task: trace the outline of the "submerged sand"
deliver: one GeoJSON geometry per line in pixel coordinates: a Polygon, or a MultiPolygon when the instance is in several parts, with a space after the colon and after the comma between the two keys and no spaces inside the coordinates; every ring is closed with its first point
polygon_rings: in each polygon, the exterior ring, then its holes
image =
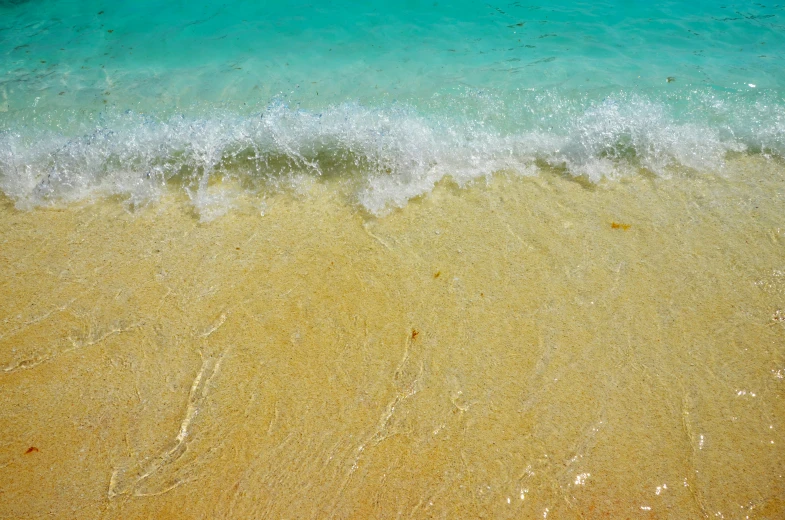
{"type": "Polygon", "coordinates": [[[725,174],[655,179],[641,175],[592,186],[549,171],[527,178],[503,175],[464,189],[446,183],[386,217],[370,217],[349,201],[337,180],[315,181],[304,190],[268,194],[264,213],[242,205],[214,222],[201,223],[187,202],[174,196],[132,213],[115,201],[18,212],[8,200],[0,208],[0,512],[2,518],[549,518],[783,518],[785,507],[785,168],[776,162],[747,157],[734,160],[725,174]]]}

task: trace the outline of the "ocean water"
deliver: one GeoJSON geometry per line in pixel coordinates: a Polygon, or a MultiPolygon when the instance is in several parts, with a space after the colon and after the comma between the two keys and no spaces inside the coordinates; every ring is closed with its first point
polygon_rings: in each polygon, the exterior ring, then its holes
{"type": "Polygon", "coordinates": [[[785,519],[785,5],[746,2],[344,2],[275,2],[0,0],[0,518],[167,519],[357,518],[785,519]]]}
{"type": "Polygon", "coordinates": [[[193,2],[121,4],[41,1],[2,1],[0,16],[0,189],[22,207],[117,194],[135,205],[156,199],[173,179],[190,193],[197,208],[210,215],[210,205],[228,204],[224,197],[207,194],[208,185],[227,178],[242,179],[248,190],[272,179],[353,173],[355,201],[373,213],[383,213],[429,191],[447,175],[461,184],[502,171],[531,175],[544,163],[595,182],[645,170],[661,177],[680,171],[721,171],[728,153],[742,152],[777,157],[785,155],[785,36],[782,6],[743,2],[561,2],[542,4],[523,2],[372,2],[361,5],[351,2],[193,2]]]}

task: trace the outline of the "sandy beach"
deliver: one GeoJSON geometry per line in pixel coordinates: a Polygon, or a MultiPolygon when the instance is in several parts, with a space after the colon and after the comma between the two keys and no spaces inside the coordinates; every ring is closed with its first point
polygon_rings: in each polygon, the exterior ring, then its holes
{"type": "Polygon", "coordinates": [[[120,201],[108,200],[20,211],[7,198],[0,206],[0,389],[0,517],[9,518],[519,518],[705,518],[722,510],[736,518],[778,518],[785,513],[785,266],[785,169],[776,161],[748,155],[732,160],[723,176],[682,174],[677,180],[640,175],[593,185],[548,169],[533,177],[499,175],[461,189],[445,179],[432,193],[380,218],[363,212],[336,179],[314,180],[295,190],[270,192],[263,208],[240,202],[224,217],[202,223],[189,203],[175,194],[133,212],[120,201]]]}

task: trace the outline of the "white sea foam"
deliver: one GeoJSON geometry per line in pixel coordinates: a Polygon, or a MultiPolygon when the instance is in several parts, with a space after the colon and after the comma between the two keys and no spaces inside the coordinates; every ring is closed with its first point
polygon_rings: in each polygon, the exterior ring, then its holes
{"type": "Polygon", "coordinates": [[[0,135],[0,188],[21,207],[73,201],[98,196],[121,195],[134,205],[156,199],[164,191],[178,185],[186,190],[202,218],[215,218],[231,208],[231,193],[210,187],[225,178],[244,178],[245,185],[258,186],[270,179],[283,179],[305,174],[316,176],[347,175],[356,181],[356,201],[376,215],[405,204],[412,198],[428,193],[438,181],[448,175],[461,184],[502,171],[533,175],[542,163],[564,168],[573,175],[584,175],[595,182],[605,177],[617,177],[641,167],[663,176],[676,166],[700,170],[721,170],[727,152],[750,150],[785,156],[785,110],[782,104],[762,101],[744,104],[703,91],[691,97],[687,108],[677,118],[673,102],[654,101],[638,95],[621,94],[566,111],[554,103],[548,124],[506,122],[503,128],[476,117],[426,114],[406,105],[375,107],[346,103],[315,111],[299,110],[277,100],[255,115],[241,115],[215,110],[207,115],[173,117],[163,120],[131,112],[104,116],[74,132],[45,130],[43,125],[10,125],[0,135]]]}

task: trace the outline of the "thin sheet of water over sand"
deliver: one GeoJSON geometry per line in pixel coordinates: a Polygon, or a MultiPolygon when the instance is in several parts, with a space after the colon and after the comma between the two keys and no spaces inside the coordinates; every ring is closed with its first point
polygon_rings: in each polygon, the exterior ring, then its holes
{"type": "Polygon", "coordinates": [[[761,158],[739,158],[724,176],[680,176],[667,180],[638,176],[592,185],[550,172],[527,178],[501,176],[460,189],[444,181],[433,192],[382,218],[368,216],[348,199],[338,180],[315,181],[298,192],[269,194],[263,215],[253,203],[203,224],[188,203],[174,196],[130,213],[117,200],[19,212],[6,199],[0,209],[0,513],[2,518],[590,518],[783,518],[785,504],[785,169],[761,158]]]}

